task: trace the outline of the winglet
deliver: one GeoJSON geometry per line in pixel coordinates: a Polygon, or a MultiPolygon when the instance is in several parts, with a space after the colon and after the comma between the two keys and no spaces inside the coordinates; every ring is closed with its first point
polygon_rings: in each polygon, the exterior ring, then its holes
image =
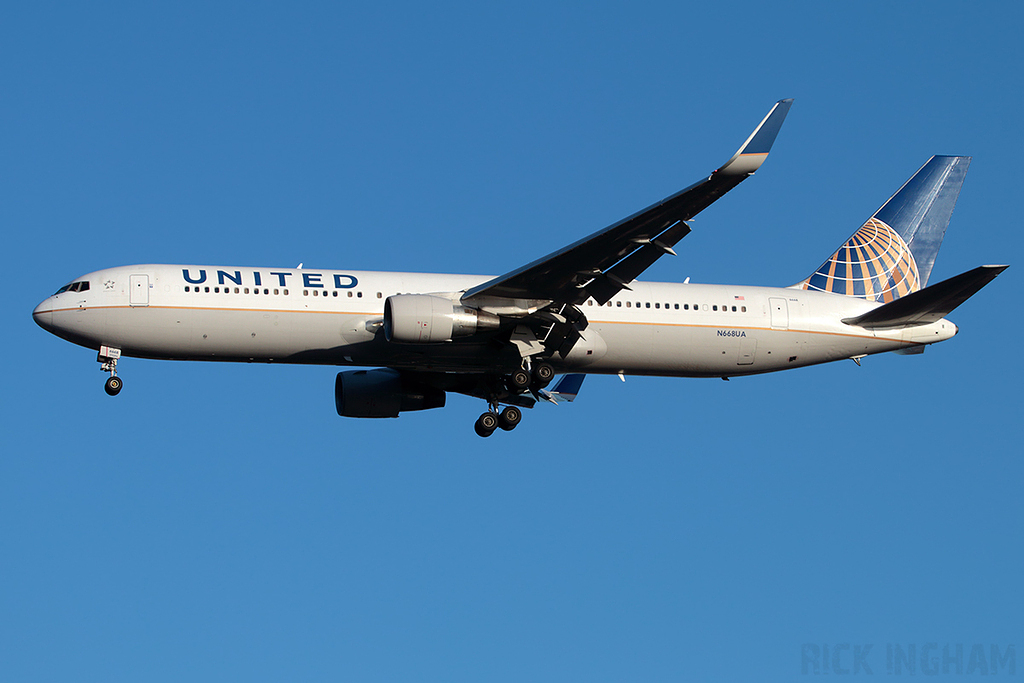
{"type": "Polygon", "coordinates": [[[739,149],[716,173],[728,175],[748,175],[754,173],[766,159],[790,108],[793,102],[793,98],[779,100],[739,149]]]}

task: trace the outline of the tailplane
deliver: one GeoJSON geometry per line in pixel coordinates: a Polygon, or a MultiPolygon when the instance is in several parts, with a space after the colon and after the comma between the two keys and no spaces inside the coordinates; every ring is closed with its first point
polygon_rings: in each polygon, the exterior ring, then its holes
{"type": "Polygon", "coordinates": [[[795,286],[802,289],[835,293],[886,303],[920,290],[926,286],[969,165],[971,158],[964,156],[934,156],[845,243],[809,277],[795,286]]]}
{"type": "Polygon", "coordinates": [[[1004,265],[985,265],[930,286],[899,299],[873,309],[857,317],[843,319],[844,323],[871,329],[889,329],[919,326],[939,321],[990,282],[1008,267],[1004,265]]]}

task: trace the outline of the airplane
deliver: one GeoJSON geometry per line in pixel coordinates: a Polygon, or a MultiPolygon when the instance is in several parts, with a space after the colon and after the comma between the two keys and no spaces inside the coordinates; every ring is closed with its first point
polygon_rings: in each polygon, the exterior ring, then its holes
{"type": "Polygon", "coordinates": [[[202,265],[132,265],[95,271],[74,279],[35,307],[33,318],[42,328],[66,340],[97,351],[108,395],[118,395],[123,383],[116,370],[121,357],[376,367],[338,372],[335,382],[335,408],[340,416],[364,418],[398,417],[402,412],[444,407],[448,391],[484,399],[488,408],[473,425],[480,437],[518,426],[525,408],[574,400],[587,374],[730,378],[790,369],[881,353],[916,354],[957,334],[958,327],[944,317],[1008,267],[987,264],[930,286],[928,280],[971,159],[964,156],[933,156],[869,219],[808,277],[789,287],[642,282],[636,278],[689,234],[693,217],[758,170],[766,159],[793,101],[778,101],[731,158],[707,177],[641,211],[539,259],[500,276],[468,275],[202,265]]]}

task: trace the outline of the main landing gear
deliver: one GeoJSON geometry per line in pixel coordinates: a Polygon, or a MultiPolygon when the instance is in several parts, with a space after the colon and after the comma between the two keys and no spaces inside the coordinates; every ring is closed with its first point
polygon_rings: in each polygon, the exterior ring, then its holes
{"type": "Polygon", "coordinates": [[[506,431],[510,431],[518,425],[522,418],[522,414],[521,409],[515,406],[507,406],[498,413],[493,410],[483,413],[477,420],[474,426],[476,433],[482,437],[488,437],[498,428],[506,431]]]}
{"type": "Polygon", "coordinates": [[[123,382],[117,375],[116,366],[121,354],[120,349],[103,346],[101,346],[96,360],[101,363],[101,371],[110,373],[110,377],[107,380],[104,386],[105,392],[111,396],[116,396],[121,390],[123,386],[123,382]]]}
{"type": "MultiPolygon", "coordinates": [[[[509,393],[515,396],[529,391],[535,393],[546,387],[555,376],[555,370],[551,365],[545,362],[534,363],[531,368],[520,368],[504,378],[504,384],[509,393]]],[[[498,397],[492,397],[490,401],[490,409],[479,417],[474,424],[474,429],[479,436],[488,437],[497,429],[512,431],[522,421],[522,409],[511,404],[498,411],[498,397]]]]}

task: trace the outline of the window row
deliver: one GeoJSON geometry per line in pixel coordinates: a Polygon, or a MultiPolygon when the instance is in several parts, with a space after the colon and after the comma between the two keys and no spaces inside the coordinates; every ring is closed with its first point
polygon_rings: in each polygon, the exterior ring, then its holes
{"type": "MultiPolygon", "coordinates": [[[[311,293],[313,296],[319,296],[328,297],[328,290],[322,290],[314,289],[312,290],[303,290],[303,295],[308,297],[311,293]]],[[[357,298],[362,298],[364,294],[360,291],[356,291],[353,295],[353,291],[349,290],[347,292],[348,299],[354,296],[357,298]]],[[[334,298],[339,296],[339,290],[332,290],[331,294],[334,298]]],[[[376,298],[379,299],[383,298],[383,294],[380,292],[376,292],[376,298]]]]}
{"type": "MultiPolygon", "coordinates": [[[[744,305],[736,306],[738,305],[695,304],[691,305],[687,303],[681,304],[677,303],[671,304],[669,303],[653,302],[653,309],[660,309],[663,307],[667,310],[692,310],[694,311],[705,310],[728,312],[728,311],[746,313],[748,308],[744,305]]],[[[630,301],[615,301],[614,306],[620,308],[624,306],[628,308],[634,307],[634,302],[630,301]]],[[[652,308],[652,302],[642,302],[636,301],[635,308],[652,308]]],[[[588,300],[586,305],[591,306],[597,305],[593,300],[588,300]]],[[[609,301],[604,304],[605,307],[613,307],[613,302],[609,301]]]]}
{"type": "MultiPolygon", "coordinates": [[[[197,293],[203,291],[210,294],[212,288],[212,293],[223,293],[227,294],[232,293],[232,287],[212,287],[207,286],[202,288],[198,286],[191,287],[186,285],[183,290],[187,293],[191,291],[197,293]]],[[[273,295],[289,295],[289,289],[267,288],[252,288],[251,293],[258,295],[260,294],[269,295],[273,292],[273,295]]],[[[233,293],[238,294],[250,294],[250,288],[246,287],[242,288],[234,286],[233,293]]]]}
{"type": "MultiPolygon", "coordinates": [[[[198,293],[224,293],[247,294],[280,295],[289,295],[289,289],[265,288],[233,287],[207,286],[203,287],[186,285],[183,290],[187,293],[191,292],[198,293]]],[[[327,290],[312,289],[314,290],[303,290],[304,297],[309,295],[326,297],[330,295],[327,290]]],[[[363,298],[363,291],[354,292],[348,289],[347,294],[348,298],[363,298]]],[[[84,288],[69,291],[88,291],[88,282],[75,284],[84,284],[84,288]]],[[[332,290],[331,294],[335,298],[339,296],[339,290],[332,290]]],[[[58,292],[68,291],[72,285],[68,285],[58,292]]],[[[383,298],[382,292],[376,292],[376,298],[383,298]]]]}

